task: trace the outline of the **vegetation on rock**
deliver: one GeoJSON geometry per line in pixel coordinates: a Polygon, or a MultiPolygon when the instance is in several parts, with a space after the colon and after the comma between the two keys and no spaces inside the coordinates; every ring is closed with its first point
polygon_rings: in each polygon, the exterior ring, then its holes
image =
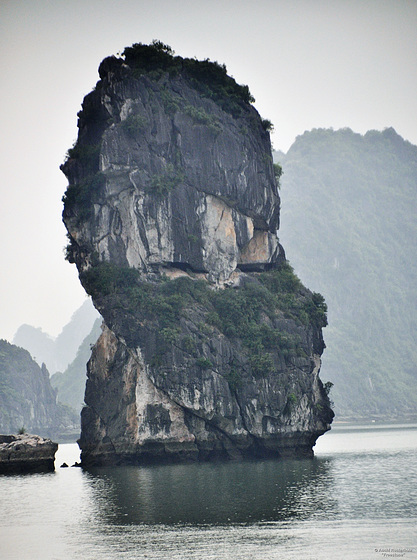
{"type": "MultiPolygon", "coordinates": [[[[254,376],[264,376],[273,372],[275,368],[273,354],[278,354],[284,360],[306,355],[300,337],[287,327],[275,324],[278,318],[283,317],[294,324],[321,328],[327,325],[327,307],[321,294],[312,294],[304,288],[288,263],[283,263],[274,270],[256,274],[239,289],[230,288],[214,289],[206,280],[198,280],[185,276],[172,280],[165,277],[152,282],[144,281],[137,269],[122,267],[106,262],[98,262],[79,276],[87,292],[97,301],[107,300],[106,305],[129,313],[132,322],[152,331],[159,342],[156,346],[158,354],[169,352],[172,345],[184,346],[187,351],[195,350],[203,338],[214,331],[197,324],[194,330],[198,335],[182,337],[180,326],[181,318],[191,320],[189,311],[197,306],[200,312],[199,319],[204,319],[203,325],[209,325],[229,338],[241,342],[254,376]]],[[[196,363],[200,367],[209,367],[209,360],[202,356],[196,363]]],[[[153,355],[150,359],[155,366],[162,362],[153,355]]],[[[232,375],[232,385],[236,380],[236,375],[232,375]]]]}
{"type": "Polygon", "coordinates": [[[139,77],[143,73],[164,71],[174,75],[180,71],[185,71],[193,85],[197,87],[201,94],[214,100],[220,104],[224,110],[229,111],[234,114],[240,111],[242,103],[253,103],[254,99],[249,90],[248,86],[237,84],[235,80],[228,75],[226,66],[208,59],[201,61],[194,59],[175,57],[172,48],[159,41],[155,41],[149,45],[138,43],[126,48],[123,53],[126,63],[135,70],[135,75],[139,77]]]}

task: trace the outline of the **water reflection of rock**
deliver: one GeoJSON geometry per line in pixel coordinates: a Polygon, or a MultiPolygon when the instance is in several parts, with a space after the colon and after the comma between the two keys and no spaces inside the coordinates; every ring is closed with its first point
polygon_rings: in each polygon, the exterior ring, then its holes
{"type": "Polygon", "coordinates": [[[98,508],[105,523],[118,524],[218,524],[302,520],[329,514],[336,507],[330,491],[332,484],[331,464],[329,460],[316,458],[312,460],[301,460],[195,464],[171,465],[152,467],[129,467],[92,469],[88,475],[89,483],[96,489],[93,494],[103,507],[98,508]]]}

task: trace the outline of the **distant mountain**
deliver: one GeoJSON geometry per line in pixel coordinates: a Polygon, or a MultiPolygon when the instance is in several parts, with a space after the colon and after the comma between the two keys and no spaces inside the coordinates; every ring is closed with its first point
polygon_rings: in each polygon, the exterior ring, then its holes
{"type": "Polygon", "coordinates": [[[280,236],[288,258],[303,282],[311,289],[324,295],[328,305],[329,326],[324,331],[327,348],[324,353],[321,379],[334,382],[332,393],[338,415],[351,416],[400,416],[417,413],[417,347],[415,342],[417,320],[417,147],[404,140],[390,127],[382,132],[370,131],[363,136],[346,129],[336,131],[316,129],[299,136],[286,154],[277,154],[275,158],[283,167],[281,194],[282,204],[280,236]]]}
{"type": "Polygon", "coordinates": [[[73,315],[70,321],[63,329],[56,339],[54,339],[40,328],[36,328],[25,324],[18,328],[13,340],[13,343],[23,348],[27,349],[39,365],[45,363],[50,372],[64,371],[74,359],[80,345],[89,334],[95,321],[100,316],[92,304],[89,298],[83,304],[73,315]]]}
{"type": "Polygon", "coordinates": [[[18,433],[19,430],[24,429],[28,432],[47,437],[55,438],[74,433],[78,430],[79,421],[77,415],[69,408],[57,403],[56,391],[51,386],[48,371],[44,365],[40,366],[33,360],[28,351],[11,344],[4,340],[0,340],[0,433],[9,434],[18,433]]]}
{"type": "Polygon", "coordinates": [[[63,373],[59,372],[55,373],[51,378],[51,383],[58,393],[58,401],[73,408],[78,413],[80,413],[84,400],[84,395],[87,376],[86,375],[86,365],[91,355],[91,347],[97,340],[101,332],[102,319],[96,319],[93,326],[92,330],[79,347],[76,357],[63,373]]]}

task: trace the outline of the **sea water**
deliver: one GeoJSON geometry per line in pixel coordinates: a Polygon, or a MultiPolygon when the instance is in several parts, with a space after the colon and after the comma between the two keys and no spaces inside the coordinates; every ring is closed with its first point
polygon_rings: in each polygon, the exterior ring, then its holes
{"type": "Polygon", "coordinates": [[[72,559],[95,560],[143,559],[156,560],[236,560],[317,559],[332,560],[378,560],[382,558],[417,559],[417,425],[374,425],[361,426],[337,426],[317,441],[314,459],[278,461],[274,460],[139,467],[98,468],[85,471],[77,467],[59,468],[63,461],[70,465],[80,458],[77,444],[60,445],[57,453],[55,473],[0,476],[0,559],[5,560],[61,560],[72,559]]]}

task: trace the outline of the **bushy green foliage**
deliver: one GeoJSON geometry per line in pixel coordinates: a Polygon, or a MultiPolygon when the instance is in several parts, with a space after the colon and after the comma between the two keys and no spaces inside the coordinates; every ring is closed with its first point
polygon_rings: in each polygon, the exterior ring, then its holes
{"type": "MultiPolygon", "coordinates": [[[[88,293],[94,296],[105,296],[115,298],[115,306],[120,307],[146,320],[148,326],[152,325],[161,340],[160,351],[166,351],[170,344],[175,344],[194,356],[198,349],[196,339],[190,335],[182,336],[179,327],[180,318],[187,316],[187,310],[198,306],[204,313],[207,324],[199,330],[202,336],[209,336],[213,333],[208,324],[228,337],[242,342],[253,374],[260,377],[272,373],[275,367],[273,355],[277,352],[284,359],[304,354],[299,337],[273,325],[278,313],[287,315],[295,321],[316,322],[315,313],[320,314],[323,310],[323,297],[317,298],[318,308],[314,304],[311,296],[301,293],[301,284],[289,265],[285,264],[275,270],[260,274],[251,281],[245,283],[240,289],[228,288],[216,290],[211,288],[205,280],[195,280],[185,276],[173,280],[161,279],[154,283],[142,281],[138,270],[120,267],[102,261],[81,274],[81,279],[88,293]],[[307,303],[314,311],[306,312],[307,303]],[[286,302],[286,298],[291,298],[291,306],[286,302]]],[[[235,365],[230,371],[233,384],[237,387],[238,377],[235,365]]],[[[212,366],[198,358],[195,363],[204,369],[212,366]]]]}
{"type": "Polygon", "coordinates": [[[213,366],[212,362],[208,359],[203,357],[200,357],[196,359],[196,366],[202,369],[211,369],[213,366]]]}
{"type": "Polygon", "coordinates": [[[191,354],[193,354],[197,351],[197,346],[195,341],[193,337],[189,335],[187,335],[182,337],[181,342],[182,348],[187,352],[191,354]]]}
{"type": "Polygon", "coordinates": [[[273,123],[269,120],[267,119],[262,119],[261,121],[262,127],[263,127],[265,131],[272,132],[274,129],[273,123]]]}
{"type": "Polygon", "coordinates": [[[287,397],[286,406],[285,404],[283,414],[289,416],[294,409],[296,405],[298,400],[296,394],[292,392],[287,397]]]}
{"type": "Polygon", "coordinates": [[[77,222],[80,223],[91,217],[92,205],[97,199],[105,182],[105,175],[99,171],[99,157],[101,145],[100,143],[92,145],[86,144],[80,144],[78,141],[67,153],[67,157],[65,165],[71,160],[75,160],[78,170],[77,176],[81,175],[84,177],[82,180],[69,184],[62,200],[65,206],[66,211],[75,212],[77,216],[77,222]]]}
{"type": "Polygon", "coordinates": [[[182,311],[189,303],[206,301],[208,289],[204,280],[192,280],[186,276],[173,280],[163,280],[153,283],[142,281],[139,270],[128,267],[120,267],[108,262],[99,262],[82,273],[80,277],[87,292],[93,296],[112,296],[119,300],[119,305],[130,311],[143,316],[158,323],[161,328],[175,329],[182,311]]]}
{"type": "Polygon", "coordinates": [[[202,61],[174,56],[174,52],[169,46],[158,41],[154,41],[149,45],[138,43],[126,48],[123,53],[126,63],[133,69],[136,76],[162,70],[174,75],[182,71],[188,76],[190,81],[199,91],[203,95],[212,99],[226,111],[236,114],[240,113],[243,104],[253,103],[254,99],[250,93],[248,86],[237,84],[234,79],[228,76],[226,66],[206,59],[202,61]]]}
{"type": "Polygon", "coordinates": [[[207,320],[216,326],[228,337],[241,339],[248,352],[251,366],[254,373],[259,376],[271,373],[274,368],[273,362],[270,352],[277,349],[282,356],[296,355],[301,352],[299,341],[296,336],[285,333],[265,322],[261,321],[262,315],[269,315],[271,323],[277,311],[281,310],[282,298],[276,296],[281,295],[291,286],[293,290],[295,285],[299,286],[299,281],[290,274],[291,270],[286,264],[280,269],[260,275],[263,279],[270,278],[271,284],[275,289],[275,293],[264,285],[254,282],[248,283],[238,290],[227,288],[213,293],[211,300],[215,311],[207,315],[207,320]],[[285,288],[276,289],[281,283],[285,288]]]}
{"type": "Polygon", "coordinates": [[[278,163],[273,163],[273,166],[274,174],[279,190],[281,186],[281,177],[283,173],[283,171],[282,166],[278,163]]]}
{"type": "Polygon", "coordinates": [[[247,85],[240,85],[236,83],[234,79],[227,75],[227,71],[226,66],[209,60],[198,61],[194,59],[184,59],[184,67],[191,78],[192,82],[203,95],[212,99],[222,107],[222,109],[235,115],[239,114],[243,104],[253,103],[255,100],[251,94],[247,85]]]}
{"type": "Polygon", "coordinates": [[[236,391],[242,384],[242,374],[240,369],[238,365],[234,363],[232,363],[229,371],[224,372],[223,375],[226,379],[228,383],[231,390],[236,391]]]}
{"type": "Polygon", "coordinates": [[[172,344],[177,341],[178,337],[180,333],[180,329],[177,327],[178,328],[170,327],[166,327],[161,330],[161,335],[165,342],[169,343],[167,344],[172,344]]]}
{"type": "Polygon", "coordinates": [[[66,156],[66,160],[75,159],[82,164],[82,166],[88,169],[94,169],[98,168],[100,150],[101,144],[95,144],[94,145],[88,144],[81,144],[77,142],[73,147],[68,150],[66,156]]]}
{"type": "Polygon", "coordinates": [[[331,389],[332,388],[334,384],[332,382],[328,381],[325,383],[324,383],[323,387],[327,396],[329,396],[331,389]]]}
{"type": "Polygon", "coordinates": [[[128,116],[125,120],[121,122],[121,127],[130,137],[134,137],[141,133],[146,128],[147,122],[147,118],[137,114],[133,114],[128,116]]]}
{"type": "Polygon", "coordinates": [[[136,43],[131,46],[124,49],[123,55],[128,65],[134,68],[143,70],[147,72],[160,69],[168,70],[172,69],[176,66],[173,56],[174,52],[169,45],[166,45],[159,41],[154,40],[150,45],[140,43],[136,43]]]}
{"type": "Polygon", "coordinates": [[[159,196],[163,196],[166,195],[178,186],[182,182],[184,181],[184,173],[180,170],[176,169],[172,164],[168,164],[165,169],[163,173],[153,176],[149,185],[145,190],[149,193],[159,196]]]}
{"type": "Polygon", "coordinates": [[[196,123],[206,125],[212,132],[216,133],[220,132],[221,128],[220,124],[217,118],[203,110],[187,104],[184,108],[184,112],[190,116],[196,123]]]}
{"type": "Polygon", "coordinates": [[[105,183],[105,175],[100,172],[96,173],[88,176],[85,179],[78,183],[69,185],[62,199],[63,202],[67,211],[70,211],[76,209],[78,224],[88,219],[91,215],[93,201],[96,201],[105,183]]]}
{"type": "Polygon", "coordinates": [[[268,290],[274,294],[280,294],[284,293],[291,294],[295,294],[302,286],[301,282],[294,272],[293,269],[289,263],[283,263],[279,268],[266,273],[261,273],[260,278],[261,282],[265,285],[268,290]]]}
{"type": "Polygon", "coordinates": [[[173,114],[180,110],[181,104],[182,99],[178,97],[173,95],[172,92],[164,88],[161,91],[161,99],[164,106],[165,110],[168,114],[173,114]]]}
{"type": "MultiPolygon", "coordinates": [[[[132,298],[136,293],[135,289],[139,281],[139,273],[136,269],[128,267],[120,267],[108,262],[98,262],[82,273],[81,278],[87,290],[90,295],[100,295],[105,296],[116,293],[122,293],[126,291],[132,292],[132,298]]],[[[147,285],[143,284],[142,288],[145,292],[147,285]]]]}
{"type": "Polygon", "coordinates": [[[259,279],[272,294],[275,294],[274,306],[286,314],[286,316],[294,319],[303,324],[311,323],[319,327],[325,327],[327,324],[327,306],[322,295],[317,292],[311,296],[306,293],[299,279],[294,273],[293,269],[288,262],[281,265],[278,269],[260,274],[259,279]]]}

